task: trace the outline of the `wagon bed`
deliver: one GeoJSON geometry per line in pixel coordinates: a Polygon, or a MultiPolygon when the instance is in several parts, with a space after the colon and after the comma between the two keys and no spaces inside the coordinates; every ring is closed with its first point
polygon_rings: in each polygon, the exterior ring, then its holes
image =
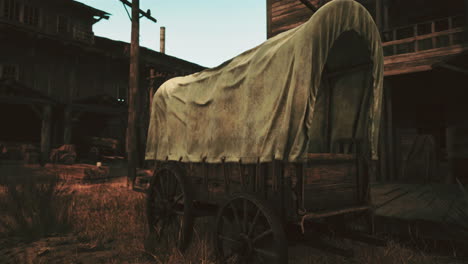
{"type": "Polygon", "coordinates": [[[363,219],[363,232],[373,232],[373,214],[370,202],[369,177],[369,164],[377,158],[377,147],[380,122],[383,76],[383,54],[378,30],[366,9],[354,0],[335,0],[326,4],[303,25],[283,33],[215,68],[166,81],[154,94],[145,159],[155,163],[155,171],[150,183],[148,198],[148,220],[150,233],[159,238],[171,225],[177,232],[176,242],[182,250],[191,240],[194,217],[209,215],[216,216],[216,224],[213,228],[215,250],[224,263],[233,257],[242,262],[287,263],[287,240],[292,233],[305,234],[309,224],[326,221],[347,230],[351,222],[363,219]]]}

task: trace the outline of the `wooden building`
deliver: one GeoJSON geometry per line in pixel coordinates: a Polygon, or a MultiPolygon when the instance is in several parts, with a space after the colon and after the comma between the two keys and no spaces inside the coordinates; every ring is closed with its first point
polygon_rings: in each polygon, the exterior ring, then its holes
{"type": "MultiPolygon", "coordinates": [[[[0,142],[11,150],[23,144],[37,145],[45,160],[51,148],[66,144],[76,144],[79,152],[86,153],[89,149],[90,137],[114,138],[120,142],[120,153],[124,154],[127,113],[126,99],[128,90],[129,62],[129,44],[95,36],[92,30],[92,25],[103,19],[108,19],[110,14],[71,0],[0,0],[0,142]]],[[[141,96],[139,105],[142,107],[141,126],[145,126],[150,95],[166,78],[188,74],[205,69],[198,65],[145,48],[141,48],[140,85],[141,96]]]]}
{"type": "MultiPolygon", "coordinates": [[[[374,18],[380,30],[385,57],[385,71],[383,117],[380,150],[380,160],[377,167],[376,180],[385,181],[420,182],[454,182],[456,177],[462,181],[468,182],[468,90],[466,86],[468,82],[468,39],[467,35],[468,1],[464,0],[441,1],[431,0],[356,0],[365,6],[374,18]]],[[[269,38],[300,25],[309,19],[313,12],[306,4],[319,8],[331,0],[267,0],[267,34],[269,38]]]]}

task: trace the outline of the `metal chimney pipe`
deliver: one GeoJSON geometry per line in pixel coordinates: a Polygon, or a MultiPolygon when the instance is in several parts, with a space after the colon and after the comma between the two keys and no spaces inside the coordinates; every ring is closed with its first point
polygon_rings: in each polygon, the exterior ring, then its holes
{"type": "Polygon", "coordinates": [[[164,54],[165,52],[165,27],[160,27],[160,52],[164,54]]]}

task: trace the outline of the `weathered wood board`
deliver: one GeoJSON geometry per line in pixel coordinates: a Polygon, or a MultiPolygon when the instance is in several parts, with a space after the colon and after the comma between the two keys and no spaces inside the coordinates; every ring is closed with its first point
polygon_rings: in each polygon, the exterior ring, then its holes
{"type": "Polygon", "coordinates": [[[390,220],[390,222],[397,222],[409,224],[420,223],[420,226],[425,226],[425,232],[422,236],[434,238],[435,237],[449,239],[457,237],[468,237],[468,194],[459,185],[429,184],[424,185],[416,184],[373,184],[371,188],[373,203],[375,210],[376,217],[390,220]]]}

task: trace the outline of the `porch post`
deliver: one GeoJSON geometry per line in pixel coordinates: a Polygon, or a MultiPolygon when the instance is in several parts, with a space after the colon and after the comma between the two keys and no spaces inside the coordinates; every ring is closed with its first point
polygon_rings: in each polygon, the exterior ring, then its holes
{"type": "Polygon", "coordinates": [[[395,168],[394,155],[394,143],[393,136],[394,138],[393,127],[393,114],[392,116],[393,109],[392,87],[387,79],[384,83],[384,98],[386,106],[386,130],[387,128],[386,134],[387,138],[386,142],[387,146],[387,171],[388,175],[387,176],[388,180],[392,181],[396,180],[396,174],[394,168],[395,168]]]}
{"type": "Polygon", "coordinates": [[[383,3],[383,30],[388,30],[389,26],[389,2],[388,0],[384,0],[383,3]]]}
{"type": "Polygon", "coordinates": [[[67,105],[65,108],[64,115],[64,133],[63,144],[71,144],[72,123],[72,111],[71,106],[67,105]]]}
{"type": "Polygon", "coordinates": [[[52,108],[50,104],[44,106],[42,116],[41,138],[41,163],[44,164],[48,161],[50,149],[51,132],[52,116],[52,108]]]}
{"type": "Polygon", "coordinates": [[[376,0],[375,11],[375,21],[377,26],[380,32],[382,29],[382,1],[384,0],[376,0]]]}

